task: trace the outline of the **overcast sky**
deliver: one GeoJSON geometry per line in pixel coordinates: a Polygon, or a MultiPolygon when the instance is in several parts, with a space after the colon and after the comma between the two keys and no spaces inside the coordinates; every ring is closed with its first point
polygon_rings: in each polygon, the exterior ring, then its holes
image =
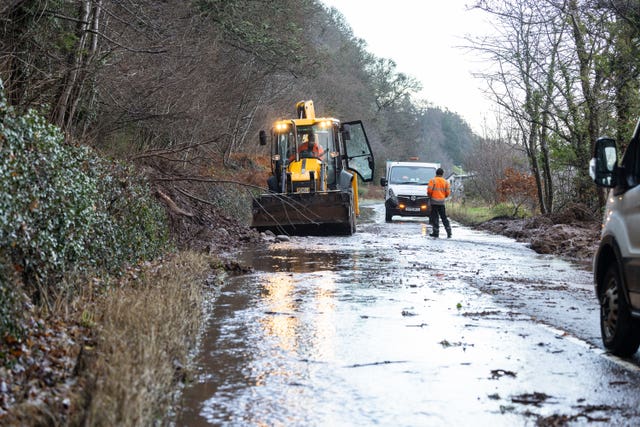
{"type": "Polygon", "coordinates": [[[423,91],[418,96],[435,105],[458,113],[469,123],[474,131],[481,134],[485,120],[490,128],[493,121],[492,105],[481,91],[485,82],[472,76],[472,72],[486,68],[468,50],[459,47],[469,44],[463,39],[467,35],[482,35],[490,31],[484,14],[479,11],[467,11],[465,6],[473,0],[322,0],[326,5],[335,7],[343,14],[353,30],[355,36],[365,40],[369,51],[379,57],[394,59],[398,71],[413,76],[423,84],[423,91]]]}

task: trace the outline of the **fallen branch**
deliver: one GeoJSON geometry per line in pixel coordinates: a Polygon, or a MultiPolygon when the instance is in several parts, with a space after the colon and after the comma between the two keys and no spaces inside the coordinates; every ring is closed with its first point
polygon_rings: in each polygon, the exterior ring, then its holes
{"type": "Polygon", "coordinates": [[[215,206],[215,204],[206,200],[200,198],[180,188],[176,188],[176,190],[187,197],[197,201],[211,206],[215,206]]]}
{"type": "Polygon", "coordinates": [[[164,200],[170,210],[171,211],[176,214],[186,216],[190,218],[194,217],[193,214],[177,206],[177,204],[167,195],[160,190],[156,190],[157,194],[164,200]]]}
{"type": "Polygon", "coordinates": [[[260,190],[263,192],[269,191],[266,188],[254,185],[236,181],[232,180],[216,179],[203,177],[193,176],[191,177],[182,177],[160,178],[153,178],[152,180],[156,182],[171,182],[184,181],[201,182],[218,183],[235,184],[241,186],[247,187],[260,190]]]}
{"type": "Polygon", "coordinates": [[[399,360],[401,361],[385,361],[366,363],[349,365],[345,367],[351,368],[354,368],[372,366],[383,365],[399,363],[407,363],[407,361],[399,360]]]}

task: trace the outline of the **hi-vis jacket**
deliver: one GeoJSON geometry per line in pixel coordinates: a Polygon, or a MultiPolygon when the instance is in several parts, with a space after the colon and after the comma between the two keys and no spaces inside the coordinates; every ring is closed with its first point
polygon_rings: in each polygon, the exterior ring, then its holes
{"type": "Polygon", "coordinates": [[[449,182],[440,176],[436,176],[429,181],[427,191],[428,196],[431,198],[430,203],[436,205],[445,205],[445,200],[450,194],[450,186],[449,182]]]}
{"type": "MultiPolygon", "coordinates": [[[[317,158],[321,158],[324,154],[324,149],[318,144],[317,143],[313,145],[312,150],[309,150],[309,146],[308,142],[303,142],[298,148],[298,152],[300,153],[304,151],[311,151],[312,155],[316,157],[317,158]]],[[[291,160],[292,162],[295,158],[295,154],[294,154],[289,157],[290,162],[291,160]]]]}

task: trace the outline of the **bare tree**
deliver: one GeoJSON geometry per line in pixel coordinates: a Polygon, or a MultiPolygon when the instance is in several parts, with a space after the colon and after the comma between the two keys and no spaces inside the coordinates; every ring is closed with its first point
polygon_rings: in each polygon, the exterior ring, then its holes
{"type": "Polygon", "coordinates": [[[557,170],[570,167],[573,175],[573,188],[569,189],[575,201],[590,204],[594,197],[595,191],[588,178],[587,167],[593,143],[601,132],[601,122],[607,103],[605,63],[611,54],[611,40],[607,29],[611,23],[611,14],[605,13],[596,5],[587,2],[579,4],[576,0],[517,1],[479,1],[476,6],[492,14],[503,37],[475,42],[474,48],[485,52],[496,64],[497,72],[484,74],[491,92],[507,114],[514,119],[519,131],[518,135],[528,154],[531,171],[535,178],[542,213],[554,210],[554,163],[557,170]],[[551,145],[555,153],[552,158],[551,145]]]}
{"type": "Polygon", "coordinates": [[[494,15],[499,36],[491,39],[473,41],[475,49],[484,53],[496,66],[496,72],[481,74],[487,82],[489,90],[503,111],[510,116],[517,131],[512,134],[524,148],[528,158],[531,172],[535,180],[540,208],[543,213],[550,211],[553,206],[553,183],[551,175],[548,151],[549,108],[553,102],[554,92],[553,78],[555,70],[555,53],[562,30],[557,31],[553,26],[557,14],[549,15],[547,10],[542,10],[539,2],[502,2],[481,2],[476,6],[494,15]]]}

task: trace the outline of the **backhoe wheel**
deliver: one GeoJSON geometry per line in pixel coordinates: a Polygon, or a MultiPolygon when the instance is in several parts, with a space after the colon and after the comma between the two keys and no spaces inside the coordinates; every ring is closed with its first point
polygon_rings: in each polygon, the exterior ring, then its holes
{"type": "Polygon", "coordinates": [[[355,215],[354,213],[351,217],[350,222],[350,235],[351,235],[355,234],[356,230],[356,222],[355,215]]]}
{"type": "Polygon", "coordinates": [[[341,235],[350,236],[356,233],[356,220],[355,205],[353,200],[353,196],[351,193],[350,198],[349,211],[349,215],[348,222],[340,224],[339,234],[341,235]]]}
{"type": "Polygon", "coordinates": [[[356,230],[356,220],[355,205],[353,202],[353,198],[351,206],[352,206],[350,213],[349,224],[350,229],[349,231],[349,235],[351,235],[355,234],[356,230]]]}
{"type": "Polygon", "coordinates": [[[619,272],[615,261],[609,267],[604,277],[602,289],[599,295],[600,309],[600,322],[602,339],[605,348],[614,354],[621,357],[628,357],[633,355],[637,350],[640,345],[640,322],[631,316],[630,308],[626,300],[619,272]]]}
{"type": "Polygon", "coordinates": [[[392,216],[393,216],[389,210],[387,209],[385,209],[385,222],[392,222],[392,216]]]}

